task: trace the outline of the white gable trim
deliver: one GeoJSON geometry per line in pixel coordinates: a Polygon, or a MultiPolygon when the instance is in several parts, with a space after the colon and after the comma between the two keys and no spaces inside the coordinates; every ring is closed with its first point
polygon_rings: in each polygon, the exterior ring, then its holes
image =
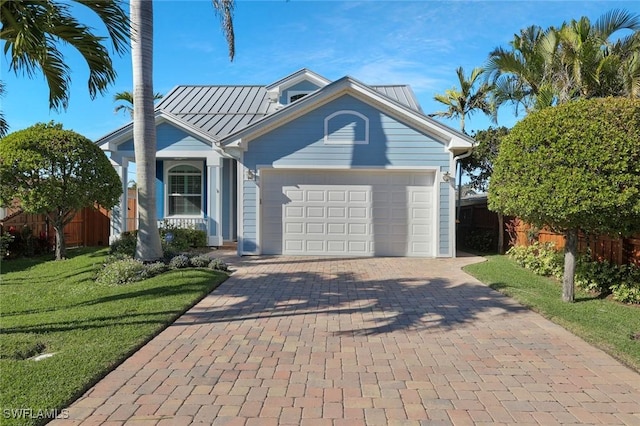
{"type": "Polygon", "coordinates": [[[324,118],[324,144],[344,145],[365,144],[369,144],[369,119],[364,115],[356,111],[350,110],[339,110],[324,118]],[[341,115],[351,115],[360,118],[365,123],[364,135],[364,139],[360,140],[351,140],[353,139],[344,140],[330,137],[329,131],[330,133],[329,124],[332,119],[341,115]]]}
{"type": "MultiPolygon", "coordinates": [[[[217,145],[217,140],[209,134],[181,120],[172,114],[162,110],[156,110],[155,117],[155,122],[156,128],[159,124],[168,123],[184,131],[188,134],[214,147],[217,145]]],[[[104,151],[116,152],[119,145],[133,138],[133,121],[111,133],[98,139],[95,143],[99,145],[104,151]]]]}
{"type": "Polygon", "coordinates": [[[473,148],[473,139],[421,113],[392,100],[384,95],[349,77],[345,77],[305,97],[260,120],[245,128],[231,134],[221,140],[220,144],[223,149],[227,147],[237,147],[246,150],[248,142],[273,130],[343,95],[348,94],[376,107],[432,136],[443,143],[444,149],[454,153],[464,152],[473,148]]]}
{"type": "Polygon", "coordinates": [[[267,91],[271,92],[274,91],[281,91],[303,81],[309,81],[314,84],[323,87],[331,83],[330,81],[318,74],[305,68],[302,69],[279,80],[266,87],[267,91]]]}

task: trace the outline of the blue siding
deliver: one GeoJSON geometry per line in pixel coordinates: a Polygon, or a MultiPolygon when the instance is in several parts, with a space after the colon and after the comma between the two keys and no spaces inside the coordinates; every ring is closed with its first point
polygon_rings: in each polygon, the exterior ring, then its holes
{"type": "Polygon", "coordinates": [[[422,167],[427,166],[448,167],[450,156],[441,143],[409,126],[350,96],[344,96],[315,110],[251,142],[244,156],[246,166],[252,169],[259,165],[325,166],[329,167],[342,166],[374,167],[385,166],[405,166],[422,167]],[[358,145],[325,145],[324,140],[324,119],[333,113],[342,110],[355,110],[365,115],[369,120],[369,143],[358,145]]]}
{"type": "MultiPolygon", "coordinates": [[[[345,95],[302,116],[250,142],[243,158],[244,164],[248,169],[255,169],[259,166],[328,167],[354,167],[359,168],[376,167],[434,167],[444,172],[449,170],[451,155],[438,140],[351,96],[345,95]],[[325,144],[325,118],[337,111],[357,111],[368,118],[369,134],[368,144],[325,144]]],[[[243,217],[244,230],[242,250],[250,252],[256,249],[256,202],[255,182],[244,182],[243,217]]],[[[449,231],[452,218],[450,216],[450,194],[448,184],[441,183],[440,188],[440,205],[435,220],[439,223],[437,255],[448,255],[452,238],[449,231]]],[[[361,141],[361,132],[342,132],[341,139],[347,136],[361,141]]]]}
{"type": "Polygon", "coordinates": [[[157,217],[161,219],[164,218],[164,197],[165,192],[164,187],[164,162],[159,159],[156,163],[156,201],[157,217]]]}
{"type": "MultiPolygon", "coordinates": [[[[171,124],[167,123],[162,123],[156,126],[157,142],[157,151],[164,150],[181,150],[204,151],[211,150],[211,145],[192,136],[183,130],[178,128],[171,124]]],[[[119,151],[133,151],[134,149],[133,138],[120,144],[117,149],[119,151]]]]}
{"type": "Polygon", "coordinates": [[[337,143],[344,141],[366,141],[366,128],[368,124],[363,118],[351,113],[343,113],[335,116],[328,120],[327,121],[327,133],[326,138],[330,141],[334,141],[337,143]]]}
{"type": "Polygon", "coordinates": [[[255,181],[243,181],[243,215],[242,219],[243,223],[243,251],[248,252],[252,252],[256,251],[257,245],[257,211],[256,207],[257,203],[257,187],[255,181]]]}
{"type": "Polygon", "coordinates": [[[315,91],[321,87],[314,84],[309,81],[303,81],[296,84],[284,90],[281,95],[279,102],[284,105],[289,103],[289,97],[291,92],[295,92],[304,91],[310,92],[315,91]]]}

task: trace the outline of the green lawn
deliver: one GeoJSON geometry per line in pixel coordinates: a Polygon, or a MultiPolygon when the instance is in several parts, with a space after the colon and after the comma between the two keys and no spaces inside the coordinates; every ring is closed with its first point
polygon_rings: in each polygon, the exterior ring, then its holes
{"type": "Polygon", "coordinates": [[[6,419],[6,410],[16,409],[49,410],[63,408],[137,349],[226,279],[226,274],[204,269],[175,270],[142,282],[113,287],[96,285],[93,280],[96,271],[107,253],[107,249],[78,249],[69,251],[70,258],[63,261],[49,261],[42,258],[3,261],[1,265],[0,302],[0,424],[25,424],[25,420],[6,419]],[[56,353],[53,357],[39,361],[24,359],[40,353],[56,353]]]}
{"type": "Polygon", "coordinates": [[[640,341],[631,338],[640,332],[640,305],[625,305],[609,299],[605,299],[577,290],[575,303],[566,303],[561,301],[561,285],[556,280],[538,276],[517,265],[506,256],[486,256],[487,261],[465,267],[466,271],[491,287],[511,297],[594,345],[602,349],[635,370],[640,371],[640,341]]]}

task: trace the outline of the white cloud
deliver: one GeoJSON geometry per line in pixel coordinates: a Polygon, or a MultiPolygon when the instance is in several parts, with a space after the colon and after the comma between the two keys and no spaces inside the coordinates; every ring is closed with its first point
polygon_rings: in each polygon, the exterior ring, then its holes
{"type": "Polygon", "coordinates": [[[442,86],[443,80],[430,76],[428,71],[422,63],[412,61],[398,58],[384,58],[366,63],[350,71],[350,74],[355,78],[369,84],[408,84],[412,87],[414,91],[419,92],[436,89],[442,86]]]}

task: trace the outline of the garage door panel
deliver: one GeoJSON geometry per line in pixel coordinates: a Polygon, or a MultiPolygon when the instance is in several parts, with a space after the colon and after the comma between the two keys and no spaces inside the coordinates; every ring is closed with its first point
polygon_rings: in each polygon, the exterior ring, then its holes
{"type": "Polygon", "coordinates": [[[307,223],[306,226],[306,230],[307,234],[319,234],[324,235],[325,233],[325,224],[323,223],[307,223]]]}
{"type": "Polygon", "coordinates": [[[325,216],[325,207],[320,207],[310,206],[306,208],[306,218],[324,218],[325,216]]]}
{"type": "Polygon", "coordinates": [[[304,245],[303,240],[297,240],[289,239],[285,241],[285,250],[290,253],[298,252],[299,253],[303,253],[303,249],[304,245]]]}
{"type": "Polygon", "coordinates": [[[363,223],[360,224],[356,223],[349,223],[348,226],[349,234],[356,235],[369,235],[369,228],[367,224],[363,223]]]}
{"type": "Polygon", "coordinates": [[[333,171],[310,172],[306,170],[264,171],[261,177],[263,195],[262,204],[263,254],[327,254],[367,256],[403,256],[407,255],[432,256],[435,248],[433,237],[433,175],[425,172],[401,171],[333,171]]]}
{"type": "Polygon", "coordinates": [[[325,202],[325,191],[321,190],[310,190],[306,192],[307,196],[307,201],[312,202],[325,202]]]}
{"type": "Polygon", "coordinates": [[[323,240],[307,240],[306,243],[306,251],[310,253],[325,252],[325,241],[323,240]]]}
{"type": "Polygon", "coordinates": [[[347,208],[345,207],[328,207],[327,210],[327,217],[330,218],[346,218],[347,216],[347,208]]]}
{"type": "Polygon", "coordinates": [[[331,202],[343,202],[346,200],[346,196],[345,191],[341,190],[328,190],[327,193],[328,201],[331,202]]]}
{"type": "Polygon", "coordinates": [[[327,243],[327,251],[330,253],[335,253],[346,254],[347,252],[346,245],[346,241],[342,240],[328,240],[327,243]]]}
{"type": "MultiPolygon", "coordinates": [[[[285,195],[289,200],[290,201],[294,202],[299,201],[304,201],[304,191],[303,191],[299,189],[286,189],[284,192],[285,195]]],[[[272,195],[274,191],[271,191],[272,194],[267,194],[268,196],[272,195]]]]}
{"type": "Polygon", "coordinates": [[[369,192],[365,189],[361,189],[363,190],[355,190],[349,191],[349,202],[361,202],[365,203],[368,202],[368,198],[369,192]]]}
{"type": "Polygon", "coordinates": [[[354,219],[366,219],[368,216],[368,208],[366,207],[349,207],[348,210],[348,217],[354,219]]]}
{"type": "Polygon", "coordinates": [[[287,222],[285,225],[285,232],[289,234],[303,234],[304,232],[304,224],[300,222],[287,222]]]}
{"type": "Polygon", "coordinates": [[[344,223],[328,223],[327,226],[327,232],[329,235],[334,234],[345,234],[346,232],[346,224],[344,223]]]}
{"type": "Polygon", "coordinates": [[[303,218],[304,216],[304,208],[301,206],[285,206],[285,216],[289,218],[303,218]]]}

